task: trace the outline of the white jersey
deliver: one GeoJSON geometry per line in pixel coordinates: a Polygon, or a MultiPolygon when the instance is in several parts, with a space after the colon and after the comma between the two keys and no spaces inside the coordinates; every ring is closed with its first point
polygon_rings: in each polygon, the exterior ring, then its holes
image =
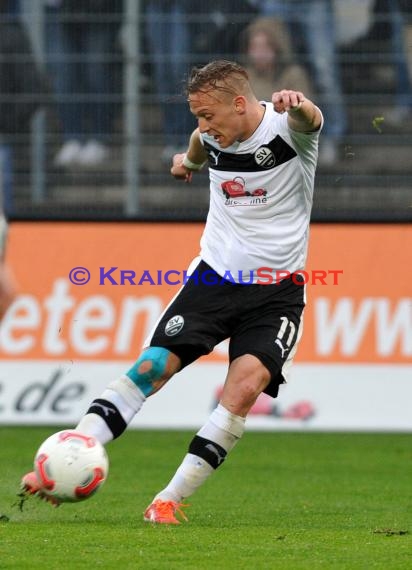
{"type": "Polygon", "coordinates": [[[287,123],[287,113],[281,114],[275,112],[272,103],[266,102],[264,117],[253,135],[245,141],[237,143],[222,150],[213,137],[202,133],[201,138],[207,151],[210,181],[210,207],[201,242],[201,257],[221,276],[227,275],[236,282],[255,283],[259,280],[257,273],[258,268],[270,268],[274,275],[280,271],[292,272],[304,269],[307,253],[310,215],[311,211],[318,149],[319,130],[311,133],[302,133],[291,130],[287,123]]]}

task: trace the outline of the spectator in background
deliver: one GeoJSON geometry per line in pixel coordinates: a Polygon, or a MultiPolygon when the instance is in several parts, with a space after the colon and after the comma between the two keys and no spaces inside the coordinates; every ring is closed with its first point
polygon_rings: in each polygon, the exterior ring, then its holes
{"type": "Polygon", "coordinates": [[[32,117],[39,107],[50,102],[50,89],[46,78],[36,64],[31,43],[25,27],[21,19],[18,2],[13,1],[1,1],[0,6],[0,192],[2,196],[2,204],[7,218],[14,213],[14,197],[13,186],[15,173],[13,165],[18,154],[20,163],[24,162],[21,157],[27,158],[25,148],[29,145],[32,117]]]}
{"type": "Polygon", "coordinates": [[[405,30],[408,19],[412,14],[412,7],[408,1],[404,0],[375,0],[374,10],[375,16],[384,19],[388,28],[389,36],[389,47],[395,71],[395,99],[393,108],[384,116],[386,120],[395,125],[399,125],[412,116],[412,85],[405,48],[405,30]]]}
{"type": "Polygon", "coordinates": [[[244,56],[244,64],[258,100],[267,100],[273,92],[284,88],[304,92],[309,99],[313,99],[313,89],[306,70],[295,62],[292,50],[290,38],[287,29],[281,20],[273,18],[258,18],[245,29],[242,40],[244,56]]]}
{"type": "Polygon", "coordinates": [[[258,15],[258,11],[250,0],[215,0],[210,4],[204,3],[204,8],[198,8],[199,18],[197,24],[195,24],[195,35],[194,40],[196,59],[196,65],[201,65],[205,64],[212,59],[225,59],[234,61],[238,59],[240,46],[239,41],[244,30],[258,15]]]}
{"type": "Polygon", "coordinates": [[[5,254],[8,226],[3,210],[6,208],[8,214],[12,213],[12,183],[11,179],[13,136],[18,134],[21,128],[28,130],[31,116],[37,107],[37,103],[33,108],[30,103],[23,103],[24,110],[19,107],[18,95],[30,93],[26,89],[31,87],[35,93],[35,82],[39,79],[39,74],[32,56],[31,46],[19,17],[20,13],[20,8],[18,0],[0,1],[0,169],[0,321],[15,298],[16,288],[14,278],[5,261],[5,254]],[[16,58],[24,52],[28,58],[19,69],[16,58]],[[35,80],[32,85],[28,84],[31,80],[35,80]]]}
{"type": "Polygon", "coordinates": [[[404,21],[405,25],[404,32],[405,42],[404,47],[406,54],[407,63],[409,71],[410,78],[412,78],[412,5],[410,0],[399,0],[400,7],[401,11],[404,21]]]}
{"type": "Polygon", "coordinates": [[[109,156],[108,145],[112,131],[115,105],[111,99],[115,90],[113,54],[119,28],[119,21],[123,0],[46,0],[47,10],[47,59],[58,105],[64,141],[63,145],[55,157],[55,164],[60,167],[79,166],[98,166],[109,156]]]}
{"type": "Polygon", "coordinates": [[[188,109],[186,99],[183,93],[183,81],[190,68],[216,58],[237,59],[239,51],[239,36],[241,31],[257,12],[247,0],[216,0],[212,3],[204,3],[193,0],[145,0],[146,39],[149,54],[151,58],[156,99],[161,108],[164,145],[161,159],[169,165],[172,156],[186,147],[187,133],[195,128],[195,123],[188,109]]]}
{"type": "Polygon", "coordinates": [[[313,70],[315,87],[325,116],[325,123],[323,133],[323,141],[319,150],[319,164],[325,166],[333,165],[339,156],[339,142],[346,129],[346,113],[341,86],[340,71],[336,48],[336,41],[333,0],[255,0],[255,4],[260,7],[261,15],[279,17],[291,27],[293,39],[302,38],[305,57],[309,67],[313,70]]]}
{"type": "Polygon", "coordinates": [[[182,81],[191,65],[194,39],[193,14],[196,14],[198,3],[193,0],[147,0],[145,5],[146,39],[151,60],[156,101],[160,107],[164,145],[161,159],[168,164],[175,153],[185,146],[188,132],[194,129],[194,122],[188,109],[183,92],[182,81]]]}

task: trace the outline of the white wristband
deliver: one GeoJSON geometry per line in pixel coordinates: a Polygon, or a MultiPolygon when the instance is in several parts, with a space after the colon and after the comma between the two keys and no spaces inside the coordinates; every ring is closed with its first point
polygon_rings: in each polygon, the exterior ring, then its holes
{"type": "Polygon", "coordinates": [[[204,166],[205,162],[201,163],[202,164],[192,162],[189,158],[188,160],[187,154],[185,154],[182,162],[183,166],[184,166],[190,170],[199,170],[204,166]]]}

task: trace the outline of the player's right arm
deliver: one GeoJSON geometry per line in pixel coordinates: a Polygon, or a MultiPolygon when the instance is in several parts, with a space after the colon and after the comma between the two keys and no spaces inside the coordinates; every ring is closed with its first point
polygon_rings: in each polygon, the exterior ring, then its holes
{"type": "Polygon", "coordinates": [[[201,169],[207,160],[207,153],[200,139],[199,129],[195,129],[191,135],[186,153],[175,154],[173,158],[173,164],[171,170],[171,174],[177,179],[185,180],[187,182],[191,181],[193,172],[201,169]]]}
{"type": "Polygon", "coordinates": [[[322,122],[322,116],[320,111],[313,102],[306,98],[302,92],[284,89],[284,90],[272,93],[272,101],[276,112],[281,113],[288,112],[288,124],[291,129],[298,132],[313,132],[320,129],[322,122]]]}

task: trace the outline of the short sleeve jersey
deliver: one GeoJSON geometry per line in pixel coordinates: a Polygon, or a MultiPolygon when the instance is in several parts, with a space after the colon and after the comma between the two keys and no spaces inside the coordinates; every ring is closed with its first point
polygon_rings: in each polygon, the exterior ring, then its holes
{"type": "Polygon", "coordinates": [[[253,134],[246,140],[222,149],[214,138],[206,134],[201,134],[201,138],[207,152],[210,182],[210,206],[201,242],[201,256],[221,277],[229,273],[235,282],[248,282],[253,272],[253,283],[258,279],[256,272],[260,267],[270,268],[273,272],[286,271],[292,272],[304,269],[307,253],[310,216],[312,205],[320,128],[317,132],[302,133],[291,130],[287,122],[287,113],[280,114],[275,111],[271,102],[261,102],[266,107],[263,119],[253,134]]]}

